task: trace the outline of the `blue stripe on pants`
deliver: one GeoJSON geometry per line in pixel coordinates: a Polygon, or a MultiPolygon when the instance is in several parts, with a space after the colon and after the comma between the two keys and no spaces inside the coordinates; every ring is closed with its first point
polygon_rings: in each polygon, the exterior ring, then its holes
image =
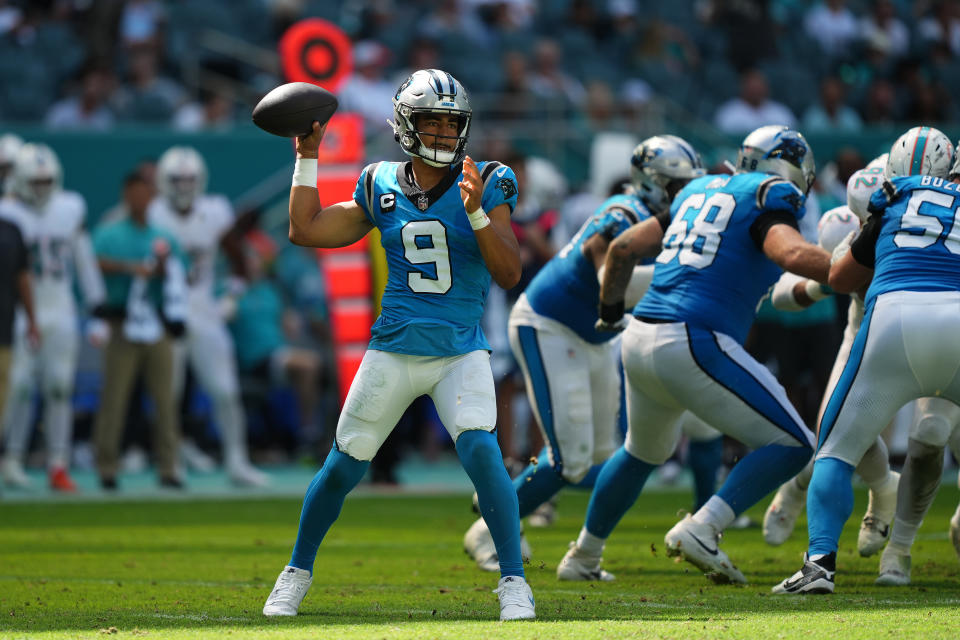
{"type": "Polygon", "coordinates": [[[822,417],[819,429],[817,451],[822,447],[833,427],[844,404],[862,363],[865,347],[868,337],[874,306],[872,305],[866,311],[851,349],[847,362],[837,383],[831,395],[822,417]]]}
{"type": "Polygon", "coordinates": [[[521,349],[533,390],[540,420],[549,442],[554,461],[554,471],[558,474],[562,474],[562,459],[558,441],[555,433],[549,383],[539,346],[536,329],[528,326],[518,326],[517,330],[521,349]]]}
{"type": "Polygon", "coordinates": [[[806,447],[809,441],[805,434],[806,427],[797,422],[767,387],[750,372],[723,351],[714,333],[710,331],[688,326],[686,327],[691,355],[698,366],[717,383],[735,395],[774,425],[785,431],[806,447]]]}

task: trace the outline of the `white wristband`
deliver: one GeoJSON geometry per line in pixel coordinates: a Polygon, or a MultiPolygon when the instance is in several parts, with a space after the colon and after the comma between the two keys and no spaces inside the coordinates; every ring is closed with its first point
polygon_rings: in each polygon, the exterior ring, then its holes
{"type": "Polygon", "coordinates": [[[472,212],[468,212],[467,216],[471,226],[474,231],[482,229],[490,224],[490,220],[483,208],[481,207],[472,212]]]}
{"type": "Polygon", "coordinates": [[[317,178],[318,172],[317,165],[318,161],[314,158],[297,158],[295,164],[292,183],[292,186],[304,186],[313,188],[317,188],[317,178]]]}
{"type": "Polygon", "coordinates": [[[815,302],[827,298],[830,294],[818,281],[807,279],[805,286],[805,291],[808,297],[815,302]]]}

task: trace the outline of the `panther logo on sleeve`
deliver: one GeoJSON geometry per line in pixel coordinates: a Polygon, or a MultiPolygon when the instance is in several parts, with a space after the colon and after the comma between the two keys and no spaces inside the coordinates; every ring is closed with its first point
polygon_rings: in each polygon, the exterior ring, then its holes
{"type": "Polygon", "coordinates": [[[501,178],[496,182],[496,187],[500,189],[503,193],[505,201],[509,199],[517,194],[517,187],[514,181],[509,178],[501,178]]]}

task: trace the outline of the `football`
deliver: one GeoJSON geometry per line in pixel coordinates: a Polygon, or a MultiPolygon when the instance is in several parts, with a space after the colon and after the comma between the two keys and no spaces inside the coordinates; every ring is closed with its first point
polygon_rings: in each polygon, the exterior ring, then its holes
{"type": "Polygon", "coordinates": [[[338,107],[338,101],[335,95],[316,85],[304,82],[292,82],[277,87],[264,96],[254,108],[252,114],[253,122],[263,130],[275,135],[290,138],[310,134],[313,122],[318,121],[322,127],[331,117],[338,107]]]}

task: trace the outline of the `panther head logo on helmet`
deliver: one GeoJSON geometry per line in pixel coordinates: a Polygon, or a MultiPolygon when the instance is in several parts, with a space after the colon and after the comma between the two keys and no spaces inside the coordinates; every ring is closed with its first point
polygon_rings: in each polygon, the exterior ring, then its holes
{"type": "Polygon", "coordinates": [[[676,193],[689,181],[706,173],[700,157],[694,148],[683,139],[672,135],[662,135],[649,138],[636,145],[631,158],[631,183],[639,197],[650,210],[655,213],[666,210],[676,193]]]}

